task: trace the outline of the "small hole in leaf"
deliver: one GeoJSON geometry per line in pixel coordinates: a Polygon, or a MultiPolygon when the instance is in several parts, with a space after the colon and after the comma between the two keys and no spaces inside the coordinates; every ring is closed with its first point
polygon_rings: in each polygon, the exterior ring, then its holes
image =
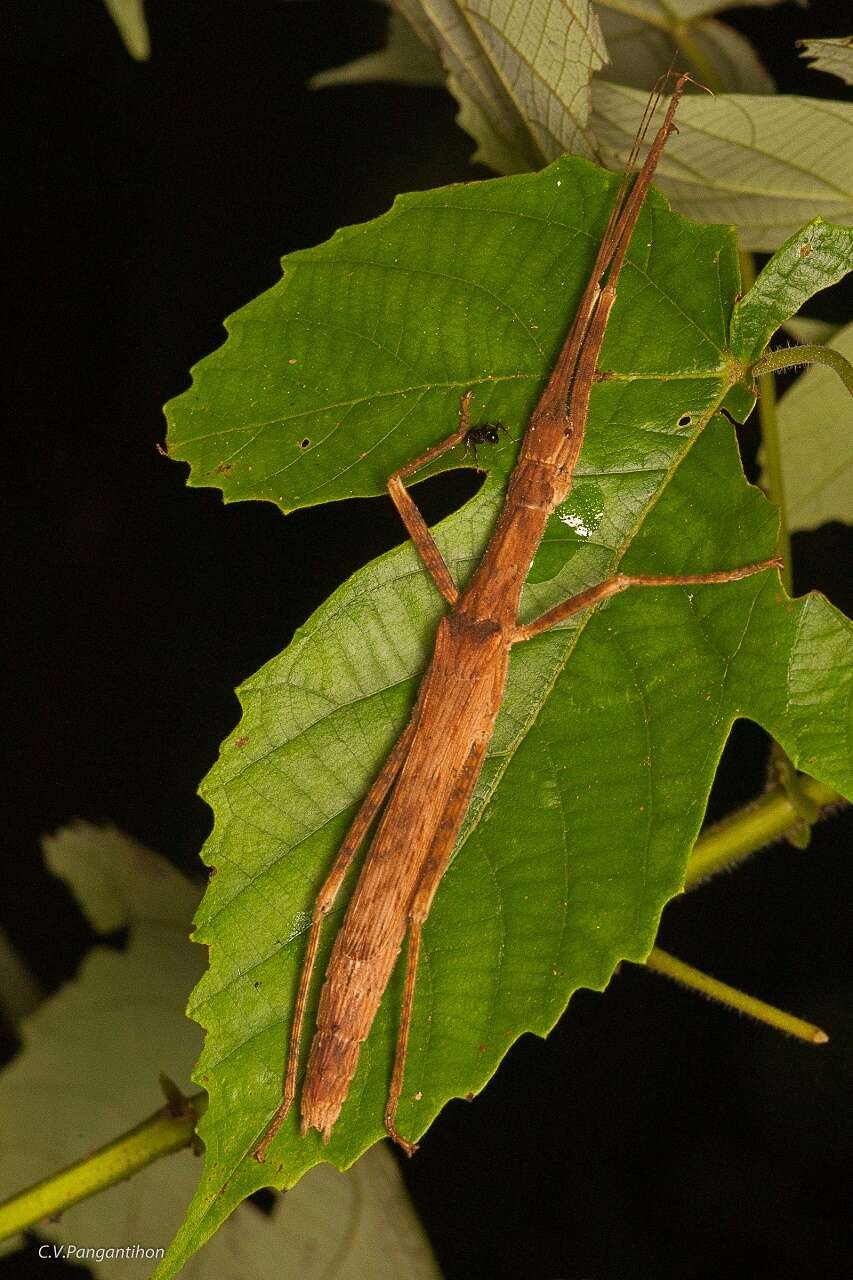
{"type": "Polygon", "coordinates": [[[300,443],[300,448],[305,449],[309,447],[311,443],[310,439],[306,437],[300,443]]]}
{"type": "Polygon", "coordinates": [[[688,413],[684,413],[678,420],[678,425],[681,427],[685,427],[691,424],[692,420],[692,416],[688,413]]]}

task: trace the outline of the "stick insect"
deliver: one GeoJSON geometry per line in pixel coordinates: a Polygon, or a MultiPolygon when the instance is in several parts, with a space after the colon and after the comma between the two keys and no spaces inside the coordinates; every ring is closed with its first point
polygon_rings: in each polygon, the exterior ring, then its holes
{"type": "Polygon", "coordinates": [[[332,949],[322,989],[301,1097],[301,1132],[318,1129],[326,1143],[345,1101],[366,1039],[408,932],[409,942],[396,1052],[384,1118],[387,1133],[411,1156],[417,1147],[396,1130],[396,1113],[404,1078],[422,930],[463,824],[501,706],[511,648],[635,585],[657,587],[731,582],[780,565],[778,558],[717,572],[672,576],[617,574],[575,595],[522,626],[516,621],[522,587],[551,513],[567,497],[582,444],[596,366],[628,247],[648,188],[674,123],[674,117],[689,76],[679,75],[663,121],[633,182],[630,173],[662,91],[652,95],[578,309],[545,387],[529,420],[499,518],[481,562],[461,593],[404,481],[458,445],[484,442],[483,430],[470,424],[471,390],[461,397],[457,430],[390,476],[387,488],[425,567],[450,609],[438,625],[434,651],[409,721],[365,797],[316,900],[294,1010],[281,1103],[253,1154],[262,1162],[295,1099],[304,1018],[323,922],[332,908],[350,866],[381,811],[360,875],[332,949]]]}

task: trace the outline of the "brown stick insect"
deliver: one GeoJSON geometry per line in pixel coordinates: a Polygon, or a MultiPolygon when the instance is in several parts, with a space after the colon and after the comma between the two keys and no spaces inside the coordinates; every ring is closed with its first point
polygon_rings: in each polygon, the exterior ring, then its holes
{"type": "Polygon", "coordinates": [[[439,623],[433,655],[408,723],[364,799],[315,902],[307,950],[298,987],[280,1105],[253,1154],[261,1162],[295,1099],[304,1016],[324,918],[333,906],[346,875],[375,818],[382,812],[329,959],[300,1099],[302,1134],[315,1127],[327,1142],[344,1103],[357,1068],[361,1046],[368,1035],[408,932],[409,944],[395,1059],[384,1119],[388,1134],[410,1155],[417,1147],[396,1130],[396,1111],[403,1084],[422,929],[454,848],[480,773],[502,701],[511,648],[630,587],[727,583],[780,565],[778,558],[715,572],[676,576],[618,574],[569,598],[523,626],[516,621],[522,587],[551,513],[567,497],[581,448],[597,362],[627,251],[647,190],[673,126],[675,113],[689,76],[680,75],[664,119],[633,182],[629,173],[660,97],[660,88],[650,101],[577,312],[543,392],[530,417],[497,523],[479,566],[461,593],[403,481],[459,444],[471,446],[494,439],[469,421],[471,390],[461,397],[458,427],[447,438],[390,475],[387,487],[424,565],[450,609],[439,623]]]}

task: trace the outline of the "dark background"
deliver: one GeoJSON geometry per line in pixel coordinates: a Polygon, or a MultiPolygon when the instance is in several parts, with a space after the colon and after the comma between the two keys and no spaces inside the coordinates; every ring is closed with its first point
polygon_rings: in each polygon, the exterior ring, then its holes
{"type": "MultiPolygon", "coordinates": [[[[269,504],[223,506],[216,491],[184,488],[185,469],[156,454],[165,430],[159,406],[188,385],[188,368],[223,341],[221,319],[279,279],[279,256],[385,210],[397,192],[486,175],[467,164],[473,143],[453,125],[454,104],[443,91],[374,85],[309,93],[305,78],[380,44],[384,15],[370,4],[148,0],[154,54],[148,65],[131,62],[98,0],[31,0],[5,10],[6,83],[15,93],[5,174],[15,224],[7,239],[6,568],[8,807],[1,923],[48,990],[72,974],[93,938],[68,894],[42,867],[37,837],[76,816],[113,821],[193,875],[211,819],[194,791],[239,715],[232,688],[285,645],[297,625],[356,567],[402,539],[397,517],[382,499],[282,516],[269,504]]],[[[604,997],[582,992],[549,1041],[522,1039],[478,1101],[449,1105],[403,1173],[446,1275],[558,1279],[840,1276],[853,1133],[842,1100],[851,1021],[840,1000],[845,872],[842,818],[823,825],[805,854],[781,846],[666,911],[660,942],[680,956],[828,1028],[833,1041],[820,1050],[782,1039],[628,965],[604,997]]],[[[797,36],[845,34],[844,5],[741,10],[726,16],[753,39],[783,91],[843,98],[843,82],[805,70],[792,45],[797,36]]],[[[832,527],[794,540],[799,591],[817,585],[843,605],[845,531],[832,527]]],[[[711,806],[720,815],[762,787],[764,746],[758,730],[741,724],[725,759],[711,806]]],[[[434,520],[473,491],[473,473],[457,473],[419,489],[419,500],[434,520]]],[[[34,1251],[0,1261],[0,1277],[81,1274],[37,1259],[34,1251]]]]}

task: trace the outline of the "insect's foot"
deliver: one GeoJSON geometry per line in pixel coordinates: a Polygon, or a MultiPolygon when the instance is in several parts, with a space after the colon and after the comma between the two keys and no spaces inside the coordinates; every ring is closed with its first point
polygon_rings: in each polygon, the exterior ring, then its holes
{"type": "Polygon", "coordinates": [[[277,1135],[290,1109],[292,1098],[286,1095],[264,1134],[251,1153],[252,1157],[260,1163],[264,1162],[268,1148],[277,1135]]]}
{"type": "Polygon", "coordinates": [[[410,1159],[419,1149],[418,1144],[411,1142],[398,1133],[391,1117],[386,1114],[385,1121],[385,1127],[388,1134],[392,1141],[402,1149],[410,1159]]]}

